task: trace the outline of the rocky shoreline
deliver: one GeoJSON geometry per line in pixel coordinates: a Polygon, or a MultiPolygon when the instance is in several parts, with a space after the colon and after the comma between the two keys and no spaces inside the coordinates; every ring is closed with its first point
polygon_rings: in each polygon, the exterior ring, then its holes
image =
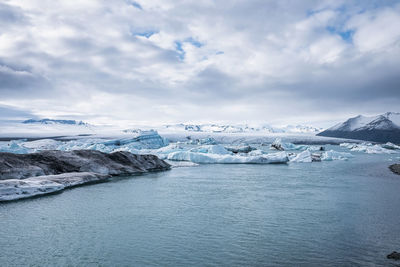
{"type": "Polygon", "coordinates": [[[390,166],[389,165],[389,169],[394,173],[400,175],[400,164],[394,164],[390,166]]]}
{"type": "Polygon", "coordinates": [[[7,201],[58,192],[70,187],[92,183],[107,181],[112,176],[141,174],[147,172],[168,170],[171,166],[166,162],[153,155],[138,155],[123,151],[115,152],[109,154],[92,150],[58,151],[52,151],[43,151],[38,153],[26,154],[0,153],[0,201],[7,201]]]}

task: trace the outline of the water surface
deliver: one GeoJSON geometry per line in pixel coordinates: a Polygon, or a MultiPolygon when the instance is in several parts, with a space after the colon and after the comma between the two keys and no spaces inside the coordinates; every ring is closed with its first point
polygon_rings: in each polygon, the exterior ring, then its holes
{"type": "Polygon", "coordinates": [[[0,204],[0,260],[1,266],[157,266],[249,266],[395,266],[395,262],[384,257],[393,250],[400,250],[400,177],[393,174],[388,170],[389,158],[397,161],[396,156],[359,154],[352,160],[314,163],[300,163],[284,165],[202,165],[198,167],[178,168],[166,172],[149,174],[128,178],[118,178],[111,182],[76,188],[59,194],[9,203],[0,204]]]}

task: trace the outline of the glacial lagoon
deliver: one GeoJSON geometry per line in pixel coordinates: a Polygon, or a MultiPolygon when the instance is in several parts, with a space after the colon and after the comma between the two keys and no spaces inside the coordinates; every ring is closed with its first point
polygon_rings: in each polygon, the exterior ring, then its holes
{"type": "MultiPolygon", "coordinates": [[[[360,152],[352,152],[355,157],[348,160],[279,164],[203,164],[193,167],[174,168],[170,171],[130,177],[115,178],[110,182],[75,188],[58,194],[7,203],[0,203],[0,266],[218,266],[384,266],[395,266],[396,262],[386,259],[386,255],[400,246],[400,176],[391,173],[387,166],[399,160],[399,154],[367,154],[360,152]]],[[[327,149],[342,150],[337,145],[327,149]]]]}

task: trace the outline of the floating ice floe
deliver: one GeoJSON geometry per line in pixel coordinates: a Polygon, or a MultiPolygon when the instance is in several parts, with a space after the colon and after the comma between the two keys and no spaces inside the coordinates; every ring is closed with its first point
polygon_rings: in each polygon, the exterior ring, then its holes
{"type": "Polygon", "coordinates": [[[278,138],[271,144],[271,148],[274,149],[282,151],[293,150],[305,150],[309,147],[306,145],[296,145],[292,143],[286,143],[282,142],[280,138],[278,138]]]}
{"type": "Polygon", "coordinates": [[[321,153],[313,153],[309,150],[304,150],[306,151],[301,152],[296,155],[291,155],[289,156],[290,162],[301,162],[306,163],[323,161],[342,160],[347,160],[350,158],[354,157],[351,153],[341,152],[336,151],[332,150],[321,153]]]}
{"type": "Polygon", "coordinates": [[[323,152],[321,155],[321,160],[324,161],[341,160],[347,160],[354,157],[351,153],[334,151],[335,150],[328,150],[330,151],[323,152]]]}
{"type": "Polygon", "coordinates": [[[304,150],[306,151],[301,152],[296,155],[294,155],[290,156],[290,162],[311,162],[313,161],[312,157],[312,153],[308,150],[304,150]]]}
{"type": "Polygon", "coordinates": [[[223,147],[218,145],[213,145],[215,146],[210,146],[191,149],[190,151],[179,151],[168,154],[167,159],[173,161],[188,161],[196,163],[205,163],[212,164],[210,163],[232,164],[236,163],[241,164],[249,163],[258,164],[283,163],[288,162],[288,158],[285,152],[272,153],[256,156],[245,156],[234,154],[223,147]]]}
{"type": "Polygon", "coordinates": [[[185,161],[176,161],[166,160],[167,163],[171,165],[172,168],[188,167],[192,167],[199,166],[199,164],[193,162],[185,161]]]}
{"type": "Polygon", "coordinates": [[[240,145],[238,146],[225,146],[225,148],[229,151],[233,152],[234,153],[248,153],[257,149],[253,147],[248,145],[240,145]]]}
{"type": "Polygon", "coordinates": [[[386,149],[399,150],[400,148],[400,146],[394,144],[389,142],[386,143],[381,146],[386,149]]]}
{"type": "Polygon", "coordinates": [[[400,147],[394,144],[390,143],[382,144],[383,145],[368,143],[355,144],[351,143],[343,143],[339,145],[346,148],[351,150],[349,151],[359,152],[363,152],[369,154],[389,154],[398,153],[397,149],[400,148],[400,147]]]}
{"type": "Polygon", "coordinates": [[[234,154],[232,152],[227,150],[224,146],[220,145],[203,145],[205,146],[201,146],[193,148],[189,150],[190,152],[205,153],[213,154],[226,155],[230,155],[234,154]]]}

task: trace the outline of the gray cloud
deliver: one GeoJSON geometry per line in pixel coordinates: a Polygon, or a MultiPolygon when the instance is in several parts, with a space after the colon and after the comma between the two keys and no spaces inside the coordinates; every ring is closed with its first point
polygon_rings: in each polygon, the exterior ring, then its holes
{"type": "Polygon", "coordinates": [[[18,121],[23,120],[27,118],[36,118],[36,116],[29,111],[23,110],[13,107],[5,105],[0,105],[0,121],[18,121]]]}
{"type": "Polygon", "coordinates": [[[33,110],[40,116],[74,117],[98,122],[102,120],[143,121],[150,123],[189,121],[259,121],[280,123],[311,122],[340,119],[350,114],[383,112],[398,109],[400,78],[400,31],[397,26],[400,22],[400,5],[395,1],[332,1],[328,0],[290,1],[123,1],[92,1],[77,3],[61,0],[44,2],[37,0],[9,0],[0,6],[0,25],[8,25],[0,31],[0,81],[1,103],[33,110]]]}

